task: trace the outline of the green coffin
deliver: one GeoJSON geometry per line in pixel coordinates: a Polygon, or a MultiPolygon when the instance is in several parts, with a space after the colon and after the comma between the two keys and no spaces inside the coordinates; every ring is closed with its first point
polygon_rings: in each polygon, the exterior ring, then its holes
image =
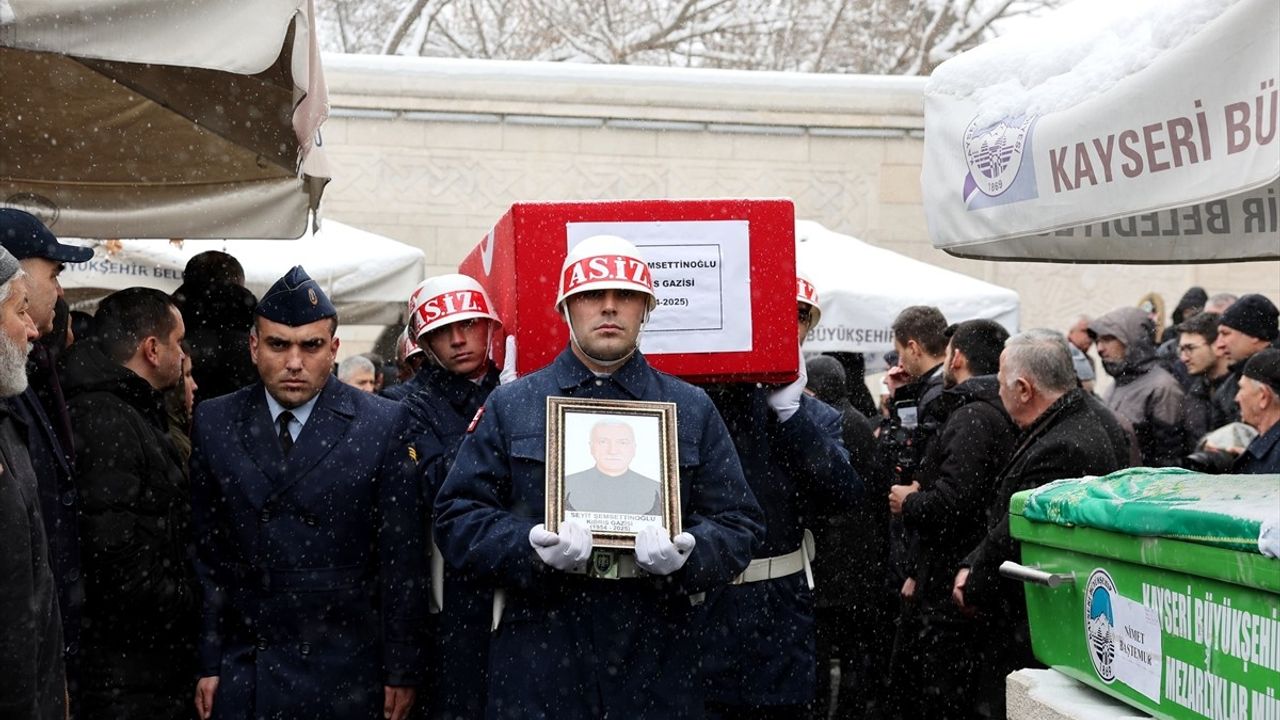
{"type": "Polygon", "coordinates": [[[1011,503],[1010,531],[1021,543],[1022,565],[1052,574],[1054,586],[1025,583],[1034,652],[1043,663],[1158,717],[1280,720],[1280,560],[1260,554],[1258,540],[1264,524],[1271,533],[1280,514],[1280,476],[1206,476],[1182,471],[1137,469],[1104,477],[1062,481],[1015,495],[1011,503]]]}

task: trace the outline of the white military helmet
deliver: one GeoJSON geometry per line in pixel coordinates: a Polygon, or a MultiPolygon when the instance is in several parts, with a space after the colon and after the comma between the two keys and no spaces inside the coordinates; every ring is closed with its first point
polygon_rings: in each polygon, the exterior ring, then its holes
{"type": "Polygon", "coordinates": [[[410,330],[407,325],[401,332],[397,339],[396,347],[397,351],[397,362],[402,363],[412,357],[423,353],[422,349],[410,336],[410,330]]]}
{"type": "Polygon", "coordinates": [[[810,328],[817,326],[820,320],[821,314],[821,310],[818,293],[815,286],[805,273],[797,272],[796,282],[797,288],[797,302],[806,304],[811,307],[811,323],[810,328]]]}
{"type": "Polygon", "coordinates": [[[623,238],[611,235],[596,235],[584,239],[569,251],[562,266],[556,303],[557,311],[563,312],[565,300],[572,295],[586,291],[612,289],[637,291],[649,295],[648,308],[651,312],[656,305],[652,276],[648,265],[633,243],[623,238]]]}
{"type": "Polygon", "coordinates": [[[482,318],[501,324],[484,289],[475,279],[465,275],[455,273],[436,276],[423,281],[412,293],[409,302],[410,316],[408,326],[410,335],[416,340],[432,330],[457,322],[482,318]]]}

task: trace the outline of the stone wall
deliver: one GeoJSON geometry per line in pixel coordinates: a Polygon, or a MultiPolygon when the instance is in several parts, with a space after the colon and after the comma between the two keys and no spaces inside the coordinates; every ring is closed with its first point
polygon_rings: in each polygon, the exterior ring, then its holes
{"type": "Polygon", "coordinates": [[[1188,285],[1201,285],[1209,292],[1262,292],[1280,298],[1280,262],[1169,266],[1070,265],[962,260],[933,249],[927,238],[919,179],[923,154],[922,79],[359,56],[325,56],[333,113],[322,134],[336,173],[323,201],[325,215],[423,248],[429,273],[451,271],[512,202],[526,201],[708,197],[789,197],[795,201],[797,216],[909,256],[1015,289],[1022,296],[1022,325],[1065,328],[1075,316],[1133,304],[1149,290],[1161,293],[1170,311],[1188,285]]]}

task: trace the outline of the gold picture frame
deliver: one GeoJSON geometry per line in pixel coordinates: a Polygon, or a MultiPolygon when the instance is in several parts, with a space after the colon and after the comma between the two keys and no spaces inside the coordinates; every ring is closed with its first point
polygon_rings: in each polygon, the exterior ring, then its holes
{"type": "Polygon", "coordinates": [[[581,519],[592,529],[593,546],[633,550],[638,529],[659,519],[673,537],[681,531],[680,490],[676,403],[587,399],[554,396],[547,398],[545,526],[554,533],[568,516],[581,519]]]}

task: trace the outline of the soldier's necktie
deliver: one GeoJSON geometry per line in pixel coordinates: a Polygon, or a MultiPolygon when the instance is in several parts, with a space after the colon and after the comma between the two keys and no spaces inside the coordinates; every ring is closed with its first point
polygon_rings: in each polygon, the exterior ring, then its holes
{"type": "Polygon", "coordinates": [[[290,423],[294,418],[291,412],[285,411],[278,416],[279,434],[279,439],[283,453],[287,456],[290,452],[294,444],[294,440],[289,428],[290,423]]]}

